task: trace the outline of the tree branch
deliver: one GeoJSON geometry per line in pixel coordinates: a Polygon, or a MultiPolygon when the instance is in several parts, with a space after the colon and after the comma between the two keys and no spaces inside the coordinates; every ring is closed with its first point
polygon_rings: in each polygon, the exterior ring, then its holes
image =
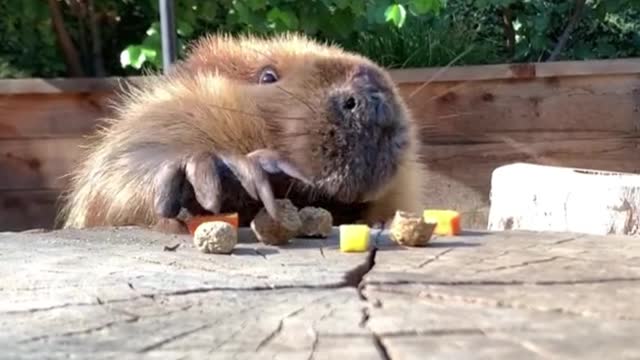
{"type": "Polygon", "coordinates": [[[89,20],[89,24],[91,33],[92,43],[92,56],[94,63],[94,67],[96,76],[100,77],[104,77],[105,73],[102,51],[102,44],[98,24],[95,7],[94,0],[88,0],[89,20]]]}
{"type": "Polygon", "coordinates": [[[585,4],[585,0],[576,0],[574,12],[567,25],[564,31],[560,37],[555,47],[550,55],[547,60],[548,62],[553,61],[558,57],[564,48],[572,32],[575,27],[580,21],[585,4]]]}
{"type": "Polygon", "coordinates": [[[515,30],[513,24],[513,17],[511,8],[508,6],[501,9],[502,17],[502,22],[504,33],[506,40],[506,45],[510,58],[513,58],[515,55],[515,51],[516,37],[515,30]]]}
{"type": "Polygon", "coordinates": [[[84,73],[77,50],[69,34],[66,29],[63,17],[57,0],[48,0],[48,6],[50,11],[50,15],[52,19],[52,26],[58,43],[63,53],[67,69],[70,76],[75,77],[80,77],[84,76],[84,73]]]}

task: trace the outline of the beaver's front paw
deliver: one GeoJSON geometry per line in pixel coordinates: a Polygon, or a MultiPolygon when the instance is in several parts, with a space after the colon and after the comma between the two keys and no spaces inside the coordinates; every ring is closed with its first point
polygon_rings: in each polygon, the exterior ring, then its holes
{"type": "Polygon", "coordinates": [[[202,208],[212,213],[219,213],[222,204],[223,194],[225,190],[222,185],[221,176],[223,172],[230,171],[251,198],[261,201],[269,214],[274,218],[278,217],[275,201],[271,185],[268,180],[268,173],[282,172],[292,177],[308,183],[308,179],[290,163],[280,157],[274,152],[270,150],[258,150],[246,155],[200,153],[191,155],[172,161],[166,162],[159,170],[155,177],[154,190],[154,205],[156,213],[160,216],[166,218],[175,218],[183,207],[189,210],[191,200],[195,199],[202,208]]]}

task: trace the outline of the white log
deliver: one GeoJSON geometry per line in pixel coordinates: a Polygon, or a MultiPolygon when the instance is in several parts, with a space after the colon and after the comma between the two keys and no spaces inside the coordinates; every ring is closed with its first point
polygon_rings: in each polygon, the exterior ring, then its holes
{"type": "Polygon", "coordinates": [[[601,235],[612,234],[638,234],[640,199],[640,175],[587,169],[516,163],[496,168],[492,175],[488,229],[493,231],[514,229],[537,231],[559,231],[601,235]]]}

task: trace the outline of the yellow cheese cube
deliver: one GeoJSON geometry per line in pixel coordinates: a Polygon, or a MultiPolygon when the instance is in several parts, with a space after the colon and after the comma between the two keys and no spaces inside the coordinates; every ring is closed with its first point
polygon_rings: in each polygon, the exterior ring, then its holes
{"type": "Polygon", "coordinates": [[[370,230],[367,225],[353,224],[348,225],[340,225],[340,249],[344,252],[363,252],[368,250],[370,235],[370,230]]]}
{"type": "Polygon", "coordinates": [[[439,235],[456,235],[461,232],[460,219],[460,215],[457,211],[451,210],[442,210],[430,209],[423,212],[423,217],[426,222],[437,223],[436,227],[434,230],[434,234],[439,235]]]}

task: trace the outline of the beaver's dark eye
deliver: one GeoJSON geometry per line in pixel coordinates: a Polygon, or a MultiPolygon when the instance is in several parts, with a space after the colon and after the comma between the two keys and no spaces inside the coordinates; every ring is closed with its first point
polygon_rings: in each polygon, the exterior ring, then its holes
{"type": "Polygon", "coordinates": [[[261,84],[265,84],[274,83],[278,81],[278,76],[274,69],[268,67],[264,69],[263,69],[260,75],[259,79],[259,83],[261,84]]]}

